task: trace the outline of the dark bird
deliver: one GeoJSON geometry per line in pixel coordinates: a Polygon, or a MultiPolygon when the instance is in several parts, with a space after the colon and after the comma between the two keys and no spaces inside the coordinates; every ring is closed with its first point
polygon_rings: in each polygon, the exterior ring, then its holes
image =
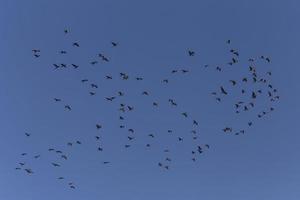
{"type": "Polygon", "coordinates": [[[269,64],[271,60],[269,60],[271,59],[267,57],[266,60],[269,64]]]}
{"type": "Polygon", "coordinates": [[[23,169],[29,174],[33,174],[33,171],[30,169],[23,169]]]}
{"type": "Polygon", "coordinates": [[[82,79],[81,81],[82,83],[87,82],[88,82],[88,79],[82,79]]]}
{"type": "Polygon", "coordinates": [[[79,66],[75,64],[73,64],[71,65],[75,68],[73,69],[77,69],[79,66]]]}
{"type": "Polygon", "coordinates": [[[127,106],[130,112],[131,111],[135,108],[131,106],[127,106]]]}
{"type": "Polygon", "coordinates": [[[112,76],[108,76],[107,74],[106,79],[112,79],[112,76]]]}
{"type": "Polygon", "coordinates": [[[33,55],[37,58],[41,56],[37,54],[36,54],[33,55]]]}
{"type": "Polygon", "coordinates": [[[152,102],[153,106],[158,106],[158,103],[154,102],[153,103],[152,102]]]}
{"type": "Polygon", "coordinates": [[[77,144],[83,144],[79,141],[76,141],[77,144]]]}
{"type": "Polygon", "coordinates": [[[233,86],[236,85],[236,81],[232,80],[229,81],[231,82],[233,86]]]}
{"type": "Polygon", "coordinates": [[[102,125],[98,124],[96,124],[96,128],[99,129],[103,128],[102,127],[102,125]]]}
{"type": "Polygon", "coordinates": [[[182,73],[186,73],[190,71],[188,70],[182,69],[181,71],[182,73]]]}
{"type": "Polygon", "coordinates": [[[62,63],[63,64],[60,64],[61,67],[66,68],[67,68],[67,65],[62,63]]]}
{"type": "Polygon", "coordinates": [[[226,43],[229,44],[231,43],[231,40],[227,40],[226,43]]]}
{"type": "Polygon", "coordinates": [[[188,51],[189,56],[194,56],[195,54],[195,52],[191,50],[188,51]]]}
{"type": "Polygon", "coordinates": [[[128,140],[133,140],[135,138],[133,137],[128,136],[128,138],[127,136],[128,140]]]}
{"type": "Polygon", "coordinates": [[[56,69],[60,68],[60,66],[56,64],[53,64],[53,65],[55,68],[56,69]]]}
{"type": "Polygon", "coordinates": [[[168,79],[164,79],[163,82],[164,83],[168,83],[169,82],[168,79]]]}
{"type": "Polygon", "coordinates": [[[143,91],[142,95],[144,95],[148,96],[150,94],[146,91],[143,91]]]}
{"type": "Polygon", "coordinates": [[[58,98],[54,98],[54,99],[56,102],[60,102],[62,100],[58,98]]]}
{"type": "Polygon", "coordinates": [[[32,134],[30,134],[26,132],[25,133],[25,134],[28,138],[30,135],[32,134]]]}
{"type": "Polygon", "coordinates": [[[104,160],[103,164],[109,164],[111,162],[105,161],[104,160]]]}
{"type": "Polygon", "coordinates": [[[128,129],[129,132],[134,133],[134,130],[132,129],[128,129]]]}
{"type": "Polygon", "coordinates": [[[232,57],[232,62],[235,63],[239,62],[236,60],[238,59],[233,58],[232,57]]]}
{"type": "Polygon", "coordinates": [[[198,122],[195,120],[193,120],[193,124],[197,126],[198,126],[198,122]]]}
{"type": "Polygon", "coordinates": [[[115,42],[111,42],[112,46],[115,47],[119,44],[115,42]]]}
{"type": "Polygon", "coordinates": [[[61,50],[60,53],[62,54],[66,54],[67,52],[63,50],[61,50]]]}
{"type": "Polygon", "coordinates": [[[92,88],[96,88],[97,90],[98,86],[98,85],[92,83],[91,86],[92,88]]]}
{"type": "Polygon", "coordinates": [[[228,94],[222,86],[220,88],[222,93],[226,95],[228,94]]]}
{"type": "Polygon", "coordinates": [[[184,113],[181,113],[184,117],[188,117],[188,114],[186,112],[182,112],[184,113]]]}
{"type": "Polygon", "coordinates": [[[252,122],[248,122],[248,126],[252,126],[252,122]]]}
{"type": "Polygon", "coordinates": [[[55,167],[60,167],[60,165],[56,163],[50,163],[55,167]]]}
{"type": "Polygon", "coordinates": [[[75,43],[74,41],[73,46],[79,47],[79,45],[76,41],[75,43]]]}
{"type": "Polygon", "coordinates": [[[232,132],[232,128],[228,127],[226,127],[222,130],[225,132],[232,132]]]}
{"type": "Polygon", "coordinates": [[[256,93],[254,92],[252,92],[252,98],[255,99],[256,97],[256,93]]]}
{"type": "Polygon", "coordinates": [[[67,160],[67,156],[65,155],[61,155],[61,158],[65,159],[66,160],[67,160]]]}
{"type": "Polygon", "coordinates": [[[40,52],[40,50],[38,49],[32,49],[32,52],[35,53],[35,54],[40,52]]]}
{"type": "Polygon", "coordinates": [[[41,155],[37,155],[33,157],[36,159],[40,157],[40,156],[41,155]]]}
{"type": "Polygon", "coordinates": [[[69,105],[65,105],[65,109],[69,110],[70,111],[71,111],[71,107],[69,105]]]}
{"type": "Polygon", "coordinates": [[[98,61],[91,61],[90,64],[94,65],[98,63],[98,61]]]}
{"type": "Polygon", "coordinates": [[[106,97],[106,100],[111,101],[112,101],[116,98],[114,97],[106,97]]]}
{"type": "Polygon", "coordinates": [[[89,92],[90,95],[93,96],[97,93],[94,92],[89,92]]]}

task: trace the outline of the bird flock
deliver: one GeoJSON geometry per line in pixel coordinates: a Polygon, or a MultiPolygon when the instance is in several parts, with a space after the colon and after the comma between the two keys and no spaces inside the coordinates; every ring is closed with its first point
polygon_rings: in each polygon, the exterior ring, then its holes
{"type": "MultiPolygon", "coordinates": [[[[221,85],[215,87],[215,90],[209,94],[216,103],[225,106],[224,102],[228,103],[237,117],[247,113],[248,123],[237,126],[227,124],[219,131],[222,133],[236,135],[236,136],[246,134],[257,121],[272,113],[275,109],[275,104],[279,99],[278,91],[271,82],[272,72],[263,68],[256,66],[260,63],[271,64],[271,58],[261,55],[248,59],[247,73],[241,74],[237,77],[229,79],[221,85]]],[[[148,131],[142,136],[141,131],[126,123],[126,120],[132,116],[131,114],[136,112],[137,107],[126,100],[129,91],[121,90],[105,95],[102,99],[103,106],[111,107],[119,112],[115,117],[118,121],[117,127],[124,133],[122,137],[126,137],[126,141],[122,147],[126,150],[132,148],[137,142],[137,140],[143,141],[143,145],[147,152],[152,150],[156,141],[160,139],[161,135],[167,134],[172,141],[179,145],[186,141],[193,141],[188,150],[190,163],[195,163],[202,154],[207,152],[211,148],[210,144],[202,143],[199,138],[199,122],[188,112],[172,97],[163,100],[156,97],[154,91],[150,91],[145,89],[137,93],[142,102],[146,99],[152,103],[144,105],[150,107],[159,112],[158,107],[167,106],[174,110],[182,120],[186,120],[190,127],[187,133],[181,134],[177,133],[175,129],[170,128],[165,130],[165,134],[155,131],[148,131]]],[[[23,152],[15,170],[22,171],[29,175],[33,175],[36,171],[33,166],[29,165],[31,159],[38,159],[52,155],[54,159],[48,163],[54,168],[59,168],[63,167],[65,162],[68,162],[71,155],[70,151],[63,151],[58,148],[48,147],[45,154],[37,154],[33,155],[23,152]]],[[[78,80],[87,90],[86,95],[96,98],[101,87],[109,85],[109,81],[120,80],[125,82],[132,81],[137,82],[134,84],[140,84],[146,77],[138,75],[134,75],[123,71],[116,75],[106,74],[103,78],[106,84],[101,86],[87,77],[78,80]]],[[[229,67],[236,67],[240,62],[240,52],[232,47],[232,40],[228,40],[223,43],[228,47],[229,60],[221,65],[203,65],[204,70],[212,70],[217,73],[221,73],[229,67]]],[[[161,148],[162,157],[156,161],[156,166],[165,171],[170,170],[173,164],[173,159],[172,148],[167,145],[161,148]]],[[[102,130],[105,125],[100,122],[94,122],[94,129],[98,133],[90,138],[96,142],[95,151],[102,153],[106,153],[102,136],[102,130]]],[[[59,107],[66,112],[72,113],[74,107],[64,97],[51,97],[55,105],[59,107]]],[[[95,55],[95,58],[87,62],[86,65],[93,65],[104,64],[110,62],[114,59],[102,52],[95,55]]],[[[54,63],[48,64],[56,71],[67,69],[77,70],[83,67],[76,63],[70,62],[68,63],[54,63]]],[[[162,88],[172,84],[169,77],[178,74],[186,74],[190,73],[190,69],[181,68],[171,70],[168,78],[162,78],[160,83],[162,88]]],[[[75,181],[64,176],[56,176],[57,181],[65,181],[65,186],[75,190],[78,186],[75,181]]],[[[72,140],[65,142],[65,147],[69,148],[73,148],[87,144],[80,140],[72,140]]],[[[41,59],[44,55],[41,49],[32,49],[33,58],[41,59]]],[[[79,40],[70,43],[71,51],[81,47],[79,40]]],[[[193,50],[189,49],[186,53],[186,57],[197,57],[197,53],[193,50]]],[[[109,43],[116,52],[120,44],[114,40],[109,43]]],[[[72,38],[71,32],[67,29],[63,31],[64,37],[72,38]]],[[[64,56],[70,53],[66,50],[59,50],[57,53],[64,56]]],[[[25,132],[25,137],[29,138],[34,137],[33,133],[25,132]]],[[[101,163],[107,165],[114,164],[110,160],[106,160],[101,163]]]]}

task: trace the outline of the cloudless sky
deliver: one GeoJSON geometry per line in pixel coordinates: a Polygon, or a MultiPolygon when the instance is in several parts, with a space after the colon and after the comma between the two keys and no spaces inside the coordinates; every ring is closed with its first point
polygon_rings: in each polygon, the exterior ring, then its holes
{"type": "Polygon", "coordinates": [[[0,7],[0,171],[0,199],[10,200],[67,199],[77,200],[81,199],[132,200],[148,199],[231,200],[235,199],[252,200],[280,199],[296,200],[300,198],[299,109],[300,96],[299,75],[299,34],[300,2],[296,0],[250,0],[189,0],[185,1],[173,0],[158,1],[118,0],[50,0],[0,0],[0,7]],[[231,39],[232,47],[239,50],[241,60],[267,54],[272,60],[270,64],[260,62],[259,66],[272,71],[272,82],[279,91],[280,101],[275,104],[275,112],[258,121],[242,136],[226,135],[220,130],[225,126],[244,127],[249,119],[234,114],[229,102],[216,103],[209,94],[224,84],[229,87],[228,79],[239,79],[247,70],[248,64],[241,62],[235,69],[229,68],[218,74],[213,68],[204,68],[204,64],[219,65],[226,63],[230,56],[226,39],[231,39]],[[124,103],[135,106],[135,111],[127,114],[126,129],[133,128],[137,131],[137,139],[131,149],[124,150],[127,133],[119,130],[118,113],[118,101],[110,103],[103,98],[114,95],[120,90],[125,92],[124,103]],[[190,151],[195,144],[189,139],[179,145],[176,136],[189,137],[193,128],[191,121],[182,119],[181,112],[188,112],[191,119],[196,119],[199,123],[198,129],[201,144],[208,144],[212,147],[200,156],[195,163],[191,162],[190,151]],[[158,168],[157,163],[165,158],[163,148],[173,148],[170,155],[173,159],[169,171],[158,168]],[[52,147],[68,153],[70,159],[64,163],[46,150],[52,147]],[[99,132],[95,127],[96,122],[103,125],[101,132],[104,152],[97,152],[97,144],[93,137],[99,132]],[[81,66],[77,69],[53,70],[53,63],[75,63],[81,66]],[[100,51],[112,59],[108,62],[93,66],[88,63],[96,58],[100,51]],[[142,76],[145,80],[141,82],[130,80],[126,82],[119,80],[119,72],[127,72],[131,77],[142,76]],[[95,97],[89,96],[90,86],[79,81],[85,78],[98,84],[95,97]],[[25,162],[35,173],[29,176],[23,171],[16,171],[19,162],[25,162]],[[151,150],[146,150],[145,144],[151,140],[146,136],[153,132],[159,137],[153,140],[151,150]],[[190,69],[188,74],[171,75],[171,69],[190,69]],[[175,98],[179,105],[177,109],[168,106],[167,98],[175,98]],[[68,148],[66,142],[81,140],[83,144],[68,148]],[[40,58],[34,58],[31,49],[42,49],[40,58]],[[55,168],[49,163],[57,161],[63,163],[61,168],[55,168]],[[197,54],[193,57],[187,56],[187,49],[193,49],[197,54]],[[167,129],[174,129],[175,138],[167,136],[167,129]],[[70,104],[74,110],[66,113],[64,104],[70,104]],[[165,87],[160,81],[167,77],[171,82],[165,87]],[[67,182],[74,182],[77,188],[73,190],[68,187],[67,182]],[[119,46],[112,49],[110,41],[119,41],[119,46]],[[61,103],[54,103],[53,97],[64,99],[61,103]],[[160,104],[156,111],[152,106],[154,100],[160,104]],[[149,91],[149,98],[141,95],[143,90],[149,91]],[[80,48],[71,47],[73,42],[79,42],[80,48]],[[69,52],[64,56],[58,54],[61,49],[69,52]],[[106,75],[112,75],[114,80],[105,80],[106,75]],[[41,159],[31,159],[36,154],[41,154],[41,159]],[[66,28],[71,31],[67,36],[63,32],[66,28]],[[110,161],[111,165],[103,165],[102,161],[110,161]],[[32,134],[28,139],[25,135],[25,131],[32,134]],[[56,180],[60,176],[64,176],[66,180],[56,180]],[[19,156],[27,151],[28,157],[19,156]]]}

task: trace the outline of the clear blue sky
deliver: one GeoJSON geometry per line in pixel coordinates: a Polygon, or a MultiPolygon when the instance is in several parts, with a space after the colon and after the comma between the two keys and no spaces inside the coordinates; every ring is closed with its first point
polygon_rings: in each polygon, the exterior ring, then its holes
{"type": "MultiPolygon", "coordinates": [[[[11,200],[85,199],[128,200],[168,199],[211,200],[220,199],[267,200],[296,200],[300,198],[299,116],[300,89],[299,84],[299,34],[300,2],[296,0],[277,1],[243,0],[190,0],[186,1],[172,0],[159,1],[117,0],[66,0],[36,1],[0,0],[0,134],[0,199],[11,200]],[[259,64],[272,72],[272,81],[279,91],[281,98],[272,114],[257,122],[242,136],[225,135],[221,130],[225,125],[242,126],[248,122],[246,117],[236,117],[227,101],[217,104],[209,94],[223,84],[228,84],[228,79],[241,77],[241,70],[228,70],[221,74],[210,68],[204,69],[205,64],[223,64],[229,57],[226,39],[232,39],[232,47],[239,49],[241,60],[252,56],[267,55],[272,59],[271,65],[259,64]],[[136,110],[127,116],[126,129],[132,127],[137,131],[135,144],[126,151],[123,146],[127,142],[126,133],[118,128],[118,101],[111,103],[105,102],[104,97],[113,95],[120,90],[125,92],[124,102],[135,106],[136,110]],[[176,136],[188,137],[193,124],[179,116],[181,112],[188,112],[191,117],[198,120],[200,144],[210,144],[211,148],[198,158],[196,163],[191,162],[190,148],[194,143],[189,139],[180,144],[176,141],[176,136]],[[165,158],[162,150],[167,147],[172,149],[172,162],[170,171],[160,169],[156,163],[165,158]],[[97,134],[95,123],[103,124],[102,136],[104,152],[97,152],[97,145],[93,137],[97,134]],[[53,70],[52,63],[75,63],[81,66],[78,70],[53,70]],[[68,153],[69,159],[66,163],[46,151],[50,146],[68,153]],[[132,76],[143,76],[145,81],[139,82],[131,80],[126,83],[118,79],[118,72],[125,72],[132,76]],[[84,77],[100,85],[94,98],[89,96],[90,86],[79,83],[84,77]],[[96,58],[101,51],[111,58],[111,62],[92,66],[88,63],[96,58]],[[31,176],[13,169],[23,160],[35,173],[31,176]],[[161,138],[154,141],[152,150],[147,151],[144,146],[150,139],[146,137],[151,131],[161,138]],[[172,76],[170,70],[185,68],[190,70],[189,74],[172,76]],[[174,98],[180,106],[175,110],[168,105],[167,98],[174,98]],[[30,51],[35,48],[41,49],[41,58],[35,59],[30,51]],[[83,143],[69,149],[66,142],[79,140],[83,143]],[[187,57],[187,49],[196,50],[196,57],[187,57]],[[171,79],[169,86],[163,86],[160,81],[165,78],[171,79]],[[68,112],[64,111],[64,104],[70,104],[74,110],[68,112]],[[175,138],[167,136],[167,129],[174,129],[175,138]],[[67,182],[75,182],[76,190],[68,189],[67,182]],[[56,161],[62,163],[62,167],[54,168],[50,163],[56,161]],[[119,47],[112,48],[109,41],[119,41],[119,47]],[[140,96],[143,89],[151,92],[149,97],[140,96]],[[156,111],[151,105],[154,100],[161,104],[156,111]],[[52,101],[55,96],[64,100],[60,104],[52,101]],[[104,80],[105,75],[113,75],[113,81],[104,80]],[[80,48],[71,47],[76,40],[81,44],[80,48]],[[58,54],[61,49],[69,52],[64,56],[58,54]],[[70,29],[70,34],[64,36],[64,28],[70,29]],[[64,176],[67,180],[57,181],[58,176],[64,176]],[[41,154],[41,159],[32,159],[36,154],[41,154]],[[30,138],[25,137],[24,132],[31,132],[30,138]],[[102,161],[110,161],[111,165],[103,165],[102,161]],[[27,151],[28,157],[19,156],[27,151]]],[[[240,62],[239,68],[248,66],[240,62]]]]}

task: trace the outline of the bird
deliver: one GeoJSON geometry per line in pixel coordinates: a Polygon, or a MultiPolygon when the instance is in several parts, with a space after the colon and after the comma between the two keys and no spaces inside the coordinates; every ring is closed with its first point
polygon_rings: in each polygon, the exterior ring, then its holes
{"type": "Polygon", "coordinates": [[[102,127],[102,125],[98,124],[96,124],[96,128],[99,129],[103,128],[102,127]]]}
{"type": "Polygon", "coordinates": [[[229,81],[231,82],[233,86],[236,85],[236,81],[232,80],[229,81]]]}
{"type": "Polygon", "coordinates": [[[65,109],[69,110],[70,112],[72,110],[70,106],[69,105],[65,105],[65,109]]]}
{"type": "Polygon", "coordinates": [[[91,61],[90,64],[93,65],[97,64],[99,62],[95,61],[91,61]]]}
{"type": "Polygon", "coordinates": [[[195,52],[191,50],[188,51],[189,56],[194,56],[195,54],[195,52]]]}
{"type": "Polygon", "coordinates": [[[35,54],[40,52],[40,49],[32,49],[32,52],[35,53],[35,54]]]}
{"type": "Polygon", "coordinates": [[[222,93],[226,95],[228,94],[223,87],[222,85],[220,88],[222,93]]]}
{"type": "Polygon", "coordinates": [[[151,103],[154,105],[152,106],[158,106],[158,103],[156,102],[151,103]]]}
{"type": "Polygon", "coordinates": [[[74,46],[79,47],[79,43],[78,42],[74,42],[73,45],[74,46]]]}
{"type": "Polygon", "coordinates": [[[76,141],[77,144],[83,144],[79,141],[76,141]]]}
{"type": "Polygon", "coordinates": [[[184,113],[181,113],[184,117],[188,117],[188,114],[186,112],[182,112],[184,113]]]}
{"type": "Polygon", "coordinates": [[[98,88],[98,85],[92,83],[91,86],[93,88],[98,88]]]}
{"type": "Polygon", "coordinates": [[[226,127],[222,130],[225,132],[232,132],[232,128],[228,127],[226,127]]]}
{"type": "Polygon", "coordinates": [[[75,64],[71,64],[76,70],[79,66],[75,64]]]}
{"type": "Polygon", "coordinates": [[[33,171],[30,169],[23,169],[29,174],[33,174],[33,171]]]}
{"type": "Polygon", "coordinates": [[[81,82],[83,83],[88,82],[88,79],[82,79],[81,82]]]}
{"type": "Polygon", "coordinates": [[[113,47],[115,47],[119,44],[116,42],[115,42],[112,41],[111,43],[113,47]]]}
{"type": "Polygon", "coordinates": [[[142,95],[144,95],[148,96],[150,94],[146,91],[144,91],[143,90],[142,95]]]}
{"type": "Polygon", "coordinates": [[[62,100],[58,98],[54,98],[54,99],[56,102],[60,102],[62,100]]]}
{"type": "Polygon", "coordinates": [[[56,163],[50,163],[55,167],[60,167],[60,165],[56,163]]]}
{"type": "Polygon", "coordinates": [[[25,134],[28,138],[30,135],[32,134],[30,134],[26,132],[25,133],[25,134]]]}

